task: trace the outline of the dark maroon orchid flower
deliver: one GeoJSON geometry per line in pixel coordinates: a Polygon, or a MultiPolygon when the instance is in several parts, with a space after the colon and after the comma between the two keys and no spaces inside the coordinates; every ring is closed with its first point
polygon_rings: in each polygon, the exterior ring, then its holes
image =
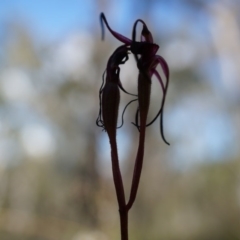
{"type": "Polygon", "coordinates": [[[122,240],[128,240],[128,212],[132,206],[135,200],[140,179],[142,168],[144,153],[144,147],[146,127],[152,124],[158,117],[160,114],[160,129],[162,137],[165,143],[169,144],[165,139],[163,132],[163,111],[169,80],[169,70],[166,61],[160,56],[156,54],[159,48],[159,46],[153,42],[153,38],[144,21],[140,20],[140,19],[135,22],[133,29],[132,40],[112,30],[109,25],[103,13],[101,13],[100,17],[102,28],[102,38],[104,38],[104,23],[115,38],[116,38],[124,44],[116,49],[109,59],[108,61],[106,70],[103,75],[103,83],[99,92],[100,106],[99,115],[97,119],[97,125],[104,128],[108,134],[111,148],[111,153],[113,177],[118,201],[121,225],[121,234],[122,240]],[[116,137],[119,104],[120,100],[120,89],[125,93],[130,94],[123,87],[119,78],[120,70],[119,65],[126,63],[130,52],[134,54],[139,71],[138,80],[138,94],[132,96],[137,96],[137,98],[129,102],[124,109],[122,116],[122,122],[121,127],[123,123],[123,115],[128,105],[133,102],[138,100],[138,107],[134,125],[139,129],[139,144],[134,169],[132,183],[129,200],[126,203],[123,183],[119,164],[116,137]],[[160,84],[163,94],[161,105],[159,111],[152,121],[147,124],[147,119],[150,102],[151,86],[151,80],[153,76],[156,76],[160,84]],[[143,27],[141,34],[140,41],[136,41],[136,27],[139,22],[142,23],[143,27]],[[160,65],[166,78],[165,85],[157,69],[157,65],[160,65]]]}
{"type": "MultiPolygon", "coordinates": [[[[120,41],[134,54],[137,64],[139,71],[144,77],[146,79],[151,83],[151,79],[154,74],[159,82],[161,86],[163,92],[163,96],[160,109],[154,119],[148,123],[142,123],[144,127],[151,125],[158,117],[160,114],[160,129],[162,137],[165,143],[169,145],[164,136],[163,129],[163,109],[167,92],[168,85],[169,79],[169,69],[167,64],[163,57],[156,55],[157,50],[158,52],[159,46],[153,42],[153,38],[151,33],[148,29],[147,26],[143,20],[139,19],[134,23],[133,29],[132,40],[131,40],[124,36],[112,30],[109,25],[104,14],[102,12],[100,16],[102,28],[102,36],[104,39],[104,27],[103,23],[105,23],[108,29],[112,34],[116,38],[120,41]],[[136,29],[138,22],[143,23],[143,28],[141,33],[140,42],[136,42],[136,29]],[[160,75],[156,69],[159,64],[162,68],[166,79],[166,84],[164,85],[163,81],[160,75]],[[137,56],[140,55],[140,58],[137,56]]],[[[138,119],[139,111],[141,111],[141,106],[137,111],[134,125],[140,130],[141,120],[140,121],[140,126],[138,123],[138,119]]],[[[150,100],[150,90],[148,94],[150,100]]],[[[147,100],[148,106],[149,108],[149,103],[147,100]]]]}
{"type": "MultiPolygon", "coordinates": [[[[96,122],[97,126],[101,127],[108,132],[108,129],[110,124],[114,124],[115,130],[123,125],[124,119],[123,121],[123,116],[126,109],[129,104],[137,100],[138,99],[135,99],[129,102],[124,109],[122,115],[122,122],[120,126],[118,127],[116,126],[117,122],[118,109],[119,108],[115,109],[114,116],[115,120],[114,123],[109,119],[108,118],[109,114],[107,114],[106,107],[108,108],[108,100],[106,100],[106,96],[105,96],[108,88],[110,88],[109,86],[116,88],[118,91],[109,102],[111,103],[117,99],[120,100],[119,89],[128,94],[134,96],[138,96],[128,92],[124,89],[120,80],[119,73],[120,75],[120,69],[119,65],[124,64],[128,59],[129,47],[128,47],[124,45],[119,47],[118,47],[111,56],[108,61],[106,70],[103,75],[103,82],[99,92],[99,96],[100,108],[98,117],[96,122]],[[106,74],[106,78],[105,80],[105,76],[106,74]]],[[[109,115],[113,115],[113,111],[112,113],[109,115]]]]}

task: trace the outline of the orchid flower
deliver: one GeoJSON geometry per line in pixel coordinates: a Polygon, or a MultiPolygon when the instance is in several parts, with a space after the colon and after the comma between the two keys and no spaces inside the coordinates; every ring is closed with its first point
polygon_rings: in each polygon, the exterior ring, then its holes
{"type": "Polygon", "coordinates": [[[114,37],[123,43],[123,45],[117,48],[111,56],[108,62],[106,72],[106,81],[104,81],[104,73],[103,76],[103,83],[100,89],[99,95],[100,101],[100,109],[97,121],[97,125],[103,127],[108,134],[111,148],[112,168],[114,181],[119,207],[121,226],[121,232],[122,240],[128,240],[128,233],[127,215],[135,200],[140,179],[142,168],[144,153],[144,147],[146,127],[152,124],[158,117],[160,114],[160,129],[161,135],[165,143],[169,145],[164,136],[163,129],[163,111],[169,80],[169,70],[166,61],[160,56],[156,54],[159,48],[159,46],[153,42],[153,38],[144,21],[139,19],[134,23],[132,36],[132,40],[112,30],[109,25],[104,14],[101,13],[100,17],[102,29],[102,38],[104,38],[104,23],[114,37]],[[137,98],[128,103],[123,112],[123,115],[127,106],[131,103],[138,100],[138,108],[136,114],[134,125],[139,129],[139,144],[134,169],[129,200],[126,203],[124,190],[118,157],[116,137],[117,124],[119,103],[120,99],[120,89],[126,93],[129,94],[123,87],[119,78],[120,69],[119,64],[125,64],[128,59],[128,55],[131,51],[134,55],[139,70],[138,81],[138,91],[137,98]],[[151,86],[152,76],[156,76],[160,84],[163,95],[159,111],[152,121],[147,124],[147,118],[150,104],[151,86]],[[143,26],[140,41],[136,41],[136,28],[139,21],[143,26]],[[160,65],[166,78],[165,85],[157,69],[157,65],[160,65]]]}
{"type": "MultiPolygon", "coordinates": [[[[124,64],[128,59],[129,48],[124,45],[122,46],[117,48],[111,56],[108,61],[106,70],[103,75],[103,80],[102,85],[99,92],[99,96],[100,108],[98,117],[96,122],[97,126],[101,127],[105,130],[107,131],[106,127],[108,128],[109,126],[108,121],[111,125],[112,123],[113,122],[107,120],[106,116],[109,116],[106,114],[104,114],[104,106],[108,106],[108,101],[105,101],[105,94],[106,90],[110,85],[114,85],[115,88],[120,89],[124,92],[130,95],[135,96],[137,96],[128,92],[124,89],[120,80],[119,73],[120,75],[120,69],[119,65],[124,64]],[[106,74],[106,82],[105,79],[105,72],[106,74]]],[[[123,116],[126,109],[128,105],[137,100],[138,99],[134,99],[129,102],[124,109],[122,115],[122,122],[120,126],[115,128],[120,128],[123,124],[123,116]]],[[[116,124],[117,122],[117,116],[115,116],[116,118],[114,123],[116,124]]],[[[121,98],[116,95],[115,98],[121,98]]],[[[118,113],[118,108],[117,111],[118,113]]]]}
{"type": "MultiPolygon", "coordinates": [[[[162,137],[165,143],[169,145],[164,136],[163,127],[163,109],[167,92],[168,85],[169,79],[169,69],[167,64],[163,57],[156,55],[157,50],[158,52],[159,46],[153,42],[153,38],[151,33],[148,29],[147,26],[143,20],[139,19],[134,23],[132,36],[132,40],[112,30],[109,25],[104,14],[102,12],[100,16],[102,31],[102,38],[104,38],[104,23],[113,36],[124,44],[124,46],[129,47],[129,49],[134,55],[137,62],[138,68],[141,73],[147,78],[151,81],[152,76],[155,75],[159,82],[161,86],[163,92],[163,96],[160,109],[154,119],[147,124],[143,125],[146,127],[152,124],[158,117],[160,114],[160,129],[162,137]],[[136,42],[136,28],[139,21],[143,24],[143,27],[141,35],[140,42],[136,42]],[[163,70],[166,80],[165,87],[162,79],[160,75],[156,69],[159,64],[160,64],[163,70]],[[142,55],[140,59],[138,59],[138,55],[142,55]]],[[[138,115],[139,111],[137,111],[134,125],[139,129],[138,120],[138,115]]]]}

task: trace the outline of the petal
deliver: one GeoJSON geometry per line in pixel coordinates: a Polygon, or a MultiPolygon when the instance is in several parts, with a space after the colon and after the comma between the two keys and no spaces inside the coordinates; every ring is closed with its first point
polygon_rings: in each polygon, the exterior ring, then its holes
{"type": "Polygon", "coordinates": [[[156,56],[155,57],[155,58],[157,61],[161,66],[166,77],[168,83],[169,77],[169,70],[168,65],[164,59],[164,58],[158,55],[156,56]]]}
{"type": "Polygon", "coordinates": [[[160,56],[155,56],[156,61],[157,59],[157,64],[152,68],[151,73],[155,75],[159,81],[163,91],[163,95],[160,108],[157,114],[152,121],[150,121],[147,125],[146,123],[146,127],[152,124],[158,117],[160,114],[160,131],[163,141],[168,145],[170,145],[165,138],[164,134],[163,125],[163,115],[164,107],[167,91],[169,80],[169,71],[168,66],[165,60],[160,56]],[[162,79],[160,75],[156,70],[156,67],[158,63],[160,64],[166,77],[166,83],[164,88],[164,85],[162,79]]]}
{"type": "Polygon", "coordinates": [[[160,75],[156,70],[157,69],[152,69],[151,71],[151,75],[154,74],[156,76],[160,83],[163,93],[163,95],[160,108],[158,112],[154,118],[148,123],[147,122],[146,127],[151,125],[158,117],[161,113],[162,114],[163,107],[166,95],[165,89],[162,79],[160,75]]]}
{"type": "Polygon", "coordinates": [[[109,25],[104,14],[102,12],[100,15],[100,19],[102,30],[102,39],[104,39],[104,27],[103,22],[104,22],[108,29],[112,34],[112,35],[120,41],[124,43],[129,45],[129,43],[130,45],[132,41],[126,37],[112,30],[109,25]]]}
{"type": "Polygon", "coordinates": [[[133,26],[132,39],[134,43],[136,40],[136,29],[138,22],[141,22],[143,24],[143,28],[141,34],[141,41],[144,42],[153,43],[153,40],[151,32],[148,30],[147,26],[143,20],[140,19],[136,20],[133,26]]]}
{"type": "Polygon", "coordinates": [[[152,72],[157,78],[160,84],[164,94],[165,91],[164,84],[160,75],[156,70],[157,69],[153,69],[152,72]]]}
{"type": "Polygon", "coordinates": [[[142,22],[144,23],[141,35],[141,40],[144,41],[151,43],[153,43],[153,38],[151,33],[148,29],[145,23],[146,22],[142,22]]]}
{"type": "Polygon", "coordinates": [[[128,55],[129,47],[125,46],[127,45],[121,45],[123,46],[118,47],[113,53],[110,57],[107,64],[107,72],[109,76],[113,75],[118,74],[120,70],[119,65],[124,64],[128,59],[128,55]]]}
{"type": "Polygon", "coordinates": [[[163,95],[161,108],[159,112],[159,114],[161,110],[160,123],[160,130],[162,137],[164,141],[167,145],[170,145],[166,140],[164,136],[163,125],[163,113],[165,101],[166,96],[167,92],[168,85],[169,81],[169,70],[168,65],[163,57],[162,57],[158,55],[155,57],[157,61],[161,66],[166,77],[166,81],[165,90],[163,95]]]}

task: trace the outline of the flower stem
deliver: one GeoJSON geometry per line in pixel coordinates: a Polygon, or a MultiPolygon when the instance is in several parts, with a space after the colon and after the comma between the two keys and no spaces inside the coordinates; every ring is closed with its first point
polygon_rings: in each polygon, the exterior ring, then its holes
{"type": "Polygon", "coordinates": [[[115,137],[110,137],[110,134],[109,136],[111,148],[111,152],[112,166],[113,177],[116,193],[120,212],[124,210],[126,204],[125,201],[125,197],[123,183],[120,169],[118,157],[117,147],[116,138],[116,134],[115,137]]]}
{"type": "Polygon", "coordinates": [[[121,240],[128,240],[128,212],[127,208],[125,208],[121,211],[119,210],[120,217],[120,221],[121,235],[121,240]]]}
{"type": "Polygon", "coordinates": [[[111,151],[112,167],[114,183],[118,202],[120,219],[120,224],[121,240],[128,240],[128,210],[126,207],[125,196],[123,183],[119,164],[116,139],[116,134],[114,134],[110,138],[110,133],[109,135],[110,143],[111,147],[111,151]]]}

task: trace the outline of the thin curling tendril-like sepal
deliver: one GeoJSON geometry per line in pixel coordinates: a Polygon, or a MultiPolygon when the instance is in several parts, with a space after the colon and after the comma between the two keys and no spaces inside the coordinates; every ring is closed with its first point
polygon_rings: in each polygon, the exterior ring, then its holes
{"type": "Polygon", "coordinates": [[[122,122],[120,126],[116,128],[121,128],[123,126],[124,122],[124,114],[128,106],[133,102],[137,101],[139,99],[133,99],[135,100],[131,100],[125,107],[122,113],[122,122]]]}

